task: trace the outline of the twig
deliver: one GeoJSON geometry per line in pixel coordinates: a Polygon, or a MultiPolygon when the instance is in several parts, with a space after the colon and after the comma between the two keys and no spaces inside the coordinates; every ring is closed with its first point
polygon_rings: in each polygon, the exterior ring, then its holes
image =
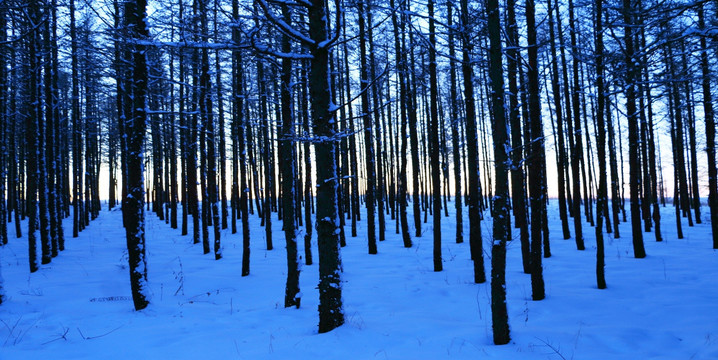
{"type": "Polygon", "coordinates": [[[66,335],[68,334],[69,330],[69,328],[64,328],[64,333],[58,337],[56,338],[41,344],[41,345],[45,345],[61,339],[65,339],[63,340],[67,341],[66,335]]]}
{"type": "Polygon", "coordinates": [[[3,346],[5,346],[9,340],[10,336],[12,336],[13,333],[15,329],[21,320],[22,318],[22,316],[21,315],[12,327],[10,327],[4,320],[0,320],[0,322],[2,322],[9,331],[8,337],[6,338],[4,344],[3,342],[3,346]]]}
{"type": "Polygon", "coordinates": [[[31,329],[39,322],[40,318],[38,318],[29,326],[25,332],[21,332],[16,338],[14,342],[14,345],[18,344],[27,333],[31,329]]]}
{"type": "Polygon", "coordinates": [[[83,339],[86,340],[96,339],[102,337],[103,337],[112,333],[124,326],[125,325],[123,325],[118,326],[118,327],[103,334],[95,336],[84,336],[84,335],[78,327],[77,329],[83,339]]]}
{"type": "Polygon", "coordinates": [[[557,354],[561,359],[566,360],[567,360],[556,348],[547,342],[537,337],[535,338],[537,339],[543,343],[557,354]]]}

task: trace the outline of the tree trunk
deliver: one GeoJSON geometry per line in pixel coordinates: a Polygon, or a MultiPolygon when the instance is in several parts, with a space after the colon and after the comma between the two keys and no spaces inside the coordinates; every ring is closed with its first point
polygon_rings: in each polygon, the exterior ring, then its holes
{"type": "MultiPolygon", "coordinates": [[[[216,139],[214,124],[212,99],[210,86],[211,86],[209,67],[209,50],[205,48],[202,52],[200,83],[200,101],[203,103],[201,107],[206,139],[206,162],[205,166],[206,180],[206,190],[207,198],[203,198],[203,210],[208,205],[207,218],[211,217],[211,222],[214,230],[213,239],[213,250],[216,260],[222,259],[222,255],[220,225],[219,200],[219,194],[217,182],[216,139]]],[[[201,26],[203,33],[207,33],[207,0],[200,0],[201,26]]]]}
{"type": "MultiPolygon", "coordinates": [[[[227,173],[226,162],[227,164],[226,153],[225,114],[223,96],[224,90],[222,84],[222,71],[220,53],[217,49],[215,54],[216,97],[217,97],[218,120],[218,143],[217,152],[219,155],[219,177],[220,181],[218,185],[218,195],[220,200],[221,220],[221,229],[228,229],[228,207],[226,185],[227,173]]],[[[214,33],[219,37],[218,26],[218,21],[217,17],[220,10],[220,0],[215,0],[214,5],[214,33]]],[[[220,42],[220,38],[215,41],[220,42]]]]}
{"type": "Polygon", "coordinates": [[[369,85],[371,81],[368,77],[369,75],[367,40],[365,19],[366,13],[364,0],[357,1],[360,56],[361,70],[360,68],[361,95],[361,106],[362,112],[361,117],[363,121],[364,133],[366,181],[366,187],[365,191],[367,214],[367,228],[368,254],[377,254],[377,250],[375,222],[376,215],[375,211],[376,199],[375,201],[376,187],[376,165],[375,160],[372,115],[370,111],[369,94],[369,85]]]}
{"type": "MultiPolygon", "coordinates": [[[[294,180],[295,172],[294,139],[294,124],[292,115],[291,94],[291,80],[292,62],[288,59],[282,59],[281,68],[281,101],[282,133],[278,135],[280,150],[280,170],[282,174],[282,189],[283,223],[286,243],[287,257],[287,277],[285,291],[284,307],[294,306],[299,309],[301,297],[299,286],[299,271],[296,224],[296,219],[294,215],[295,203],[295,184],[294,180]]],[[[282,38],[282,52],[291,53],[291,46],[289,37],[285,34],[282,38]]],[[[283,17],[286,24],[291,24],[291,14],[287,5],[281,5],[283,17]]]]}
{"type": "MultiPolygon", "coordinates": [[[[558,157],[557,164],[558,180],[559,212],[562,225],[563,235],[564,239],[570,239],[570,234],[566,204],[565,190],[566,181],[564,168],[567,164],[565,149],[563,124],[562,107],[560,100],[561,98],[557,53],[555,42],[553,12],[554,7],[551,6],[551,0],[548,0],[549,16],[550,51],[552,58],[552,87],[556,120],[557,144],[557,149],[558,157]]],[[[565,82],[564,87],[569,85],[565,82]]],[[[570,117],[567,121],[571,121],[570,117]]]]}
{"type": "MultiPolygon", "coordinates": [[[[242,67],[244,65],[241,50],[236,49],[232,51],[233,59],[233,98],[234,104],[233,108],[234,112],[233,121],[235,124],[237,135],[239,162],[239,209],[242,219],[242,231],[243,235],[242,252],[242,261],[241,276],[248,276],[250,273],[250,229],[249,225],[248,194],[249,190],[247,180],[247,163],[246,159],[247,149],[245,145],[245,130],[248,125],[248,119],[245,118],[244,99],[244,75],[242,67]]],[[[239,0],[232,0],[232,17],[235,21],[239,21],[239,0]]],[[[232,33],[232,39],[234,44],[240,44],[242,40],[240,28],[234,27],[232,33]]]]}
{"type": "MultiPolygon", "coordinates": [[[[144,151],[143,147],[146,125],[147,70],[146,59],[146,46],[135,44],[132,49],[133,59],[133,74],[131,87],[134,110],[125,125],[127,136],[126,148],[127,156],[127,165],[128,195],[123,202],[127,208],[125,214],[127,216],[126,229],[130,279],[135,310],[143,310],[149,303],[149,291],[147,283],[147,272],[145,250],[144,202],[144,151]]],[[[146,0],[136,0],[125,3],[125,25],[131,27],[131,38],[137,40],[144,40],[148,38],[148,30],[144,21],[146,14],[146,0]]]]}
{"type": "Polygon", "coordinates": [[[440,157],[439,127],[438,108],[438,83],[437,74],[436,51],[435,47],[436,43],[434,12],[434,0],[429,0],[428,4],[429,20],[429,62],[430,84],[430,118],[429,141],[431,148],[430,158],[431,166],[432,200],[433,212],[433,255],[434,271],[442,271],[443,267],[442,261],[441,242],[441,183],[440,174],[441,170],[440,157]]]}
{"type": "MultiPolygon", "coordinates": [[[[415,237],[422,237],[420,200],[419,193],[420,187],[419,176],[420,170],[418,130],[417,131],[418,117],[416,109],[418,105],[413,107],[413,111],[408,111],[409,131],[411,151],[412,175],[412,194],[413,212],[415,232],[415,237]]],[[[407,74],[407,91],[413,104],[417,104],[415,95],[416,87],[415,75],[412,69],[414,63],[414,53],[412,49],[415,45],[413,41],[412,33],[410,30],[409,35],[409,45],[407,48],[411,60],[406,62],[407,74]]],[[[404,13],[401,21],[408,24],[409,20],[408,14],[404,13]]],[[[406,6],[407,13],[411,11],[409,2],[406,6]]]]}
{"type": "Polygon", "coordinates": [[[626,88],[625,92],[626,100],[626,107],[629,135],[629,161],[630,195],[632,233],[634,253],[634,258],[643,258],[646,256],[641,225],[639,190],[641,186],[640,172],[641,170],[638,155],[638,123],[636,103],[636,70],[633,28],[634,20],[634,4],[629,0],[623,0],[623,16],[625,24],[624,33],[625,46],[624,50],[626,70],[625,80],[626,88]]]}
{"type": "MultiPolygon", "coordinates": [[[[463,243],[463,216],[461,163],[459,117],[459,98],[457,86],[457,75],[456,62],[452,60],[449,63],[450,87],[449,93],[452,152],[454,183],[454,191],[456,231],[456,243],[463,243]]],[[[449,28],[448,38],[449,56],[452,59],[456,59],[455,48],[455,32],[453,20],[453,10],[454,6],[453,1],[449,0],[447,3],[447,24],[449,28]]]]}
{"type": "MultiPolygon", "coordinates": [[[[38,271],[39,265],[37,257],[38,216],[37,205],[38,177],[39,179],[38,156],[39,149],[38,126],[41,115],[40,110],[40,74],[39,67],[41,63],[41,57],[38,52],[39,40],[39,35],[37,31],[32,31],[30,36],[28,53],[29,61],[29,67],[28,71],[29,77],[29,116],[25,119],[26,151],[26,169],[27,179],[25,200],[28,216],[28,244],[30,272],[38,271]]],[[[37,1],[30,1],[28,11],[28,15],[32,23],[38,23],[40,18],[37,1]]]]}
{"type": "Polygon", "coordinates": [[[606,153],[605,147],[606,143],[605,123],[604,114],[605,108],[604,67],[603,63],[604,55],[602,10],[603,4],[602,0],[596,0],[594,13],[595,17],[595,28],[596,34],[594,39],[595,43],[596,65],[596,79],[597,101],[596,120],[598,129],[596,133],[597,139],[598,165],[599,163],[597,202],[596,210],[597,220],[595,229],[597,249],[596,256],[596,271],[597,287],[600,289],[606,289],[605,270],[605,255],[602,225],[603,219],[608,205],[607,186],[606,153]]]}
{"type": "Polygon", "coordinates": [[[266,250],[273,250],[271,218],[271,210],[272,192],[271,190],[273,186],[270,165],[270,160],[269,128],[270,126],[267,105],[267,92],[265,72],[263,60],[257,59],[257,76],[259,96],[259,120],[261,135],[261,139],[263,143],[262,156],[264,163],[264,200],[261,213],[263,217],[263,221],[265,228],[266,250]]]}
{"type": "MultiPolygon", "coordinates": [[[[0,60],[0,157],[0,246],[4,245],[8,243],[8,233],[7,229],[8,219],[8,207],[6,181],[8,177],[8,164],[7,160],[8,148],[8,140],[7,142],[8,131],[7,126],[10,120],[7,110],[7,77],[5,52],[0,60]]],[[[7,36],[7,23],[5,9],[0,9],[0,42],[5,43],[7,36]]],[[[2,304],[2,299],[5,295],[2,282],[2,275],[0,272],[0,304],[2,304]]]]}
{"type": "Polygon", "coordinates": [[[381,118],[380,111],[381,107],[378,94],[379,89],[376,66],[376,52],[378,52],[374,46],[373,23],[372,11],[373,5],[371,0],[365,0],[366,4],[367,27],[366,31],[368,46],[369,75],[371,76],[370,82],[375,83],[371,88],[371,106],[374,125],[372,133],[374,137],[372,140],[376,142],[374,149],[375,179],[374,199],[377,206],[378,237],[379,241],[385,241],[385,194],[387,174],[385,173],[383,164],[382,129],[380,122],[381,118]]]}
{"type": "MultiPolygon", "coordinates": [[[[312,248],[311,241],[313,232],[312,217],[312,178],[311,174],[312,168],[310,143],[305,141],[303,145],[304,149],[305,178],[304,191],[305,233],[304,241],[305,253],[305,265],[313,265],[312,248]]],[[[301,96],[301,110],[303,126],[306,138],[310,136],[310,125],[309,110],[307,98],[307,65],[305,61],[301,68],[300,73],[303,80],[300,92],[301,96]]],[[[353,236],[356,236],[356,223],[354,220],[353,225],[353,236]]]]}
{"type": "MultiPolygon", "coordinates": [[[[581,133],[579,93],[579,65],[576,52],[572,56],[573,90],[571,104],[573,108],[574,133],[568,135],[574,137],[574,148],[571,154],[572,166],[573,193],[574,197],[572,202],[574,217],[574,234],[577,247],[578,250],[585,250],[585,246],[583,238],[582,229],[580,178],[579,170],[583,159],[583,143],[581,133]]],[[[577,51],[576,40],[575,21],[574,16],[573,1],[569,0],[569,18],[570,28],[571,48],[577,51]]],[[[584,193],[588,193],[585,190],[585,166],[583,166],[584,189],[584,193]]],[[[564,86],[569,87],[568,82],[564,86]]],[[[572,121],[569,117],[568,121],[572,121]]]]}
{"type": "Polygon", "coordinates": [[[324,0],[312,0],[308,11],[309,19],[309,35],[314,44],[309,48],[312,56],[309,80],[309,91],[315,136],[323,140],[315,142],[315,155],[317,160],[316,173],[317,188],[316,199],[317,238],[319,250],[319,292],[320,296],[319,309],[319,333],[325,333],[345,323],[342,303],[341,260],[339,251],[338,216],[336,197],[337,180],[335,162],[336,151],[335,144],[334,116],[330,109],[331,92],[329,86],[328,48],[324,45],[327,40],[327,22],[329,10],[326,6],[324,0]]]}
{"type": "Polygon", "coordinates": [[[478,145],[476,125],[476,113],[473,82],[474,74],[471,62],[471,53],[473,46],[471,41],[472,35],[469,29],[469,17],[468,0],[460,0],[462,37],[462,69],[466,118],[467,163],[469,183],[468,188],[469,197],[468,204],[468,210],[470,229],[470,236],[471,257],[474,263],[474,281],[479,284],[486,281],[483,256],[483,247],[481,229],[480,196],[478,153],[478,145]]]}
{"type": "MultiPolygon", "coordinates": [[[[399,155],[400,166],[398,178],[397,198],[399,203],[399,219],[401,223],[401,231],[404,247],[409,248],[413,245],[409,231],[409,227],[407,215],[407,198],[408,194],[407,187],[407,166],[408,162],[407,153],[407,113],[412,111],[411,103],[411,99],[408,95],[407,86],[407,66],[406,62],[403,29],[403,17],[400,19],[394,11],[392,14],[392,23],[394,30],[394,48],[396,57],[399,82],[400,112],[401,130],[400,128],[401,140],[399,155]]],[[[390,0],[390,7],[394,9],[394,0],[390,0]]]]}
{"type": "Polygon", "coordinates": [[[531,143],[530,148],[529,181],[529,189],[531,213],[531,274],[532,296],[533,300],[541,300],[545,298],[545,293],[541,255],[542,251],[542,224],[544,220],[545,202],[545,159],[544,138],[539,95],[538,57],[537,52],[535,14],[534,2],[526,2],[526,13],[528,52],[528,68],[527,72],[528,80],[528,102],[531,143]]]}
{"type": "Polygon", "coordinates": [[[493,336],[494,344],[498,345],[507,344],[510,340],[506,299],[506,283],[505,279],[506,261],[506,243],[511,237],[509,206],[509,183],[508,172],[509,156],[508,151],[510,147],[507,130],[507,124],[505,115],[502,60],[501,31],[498,0],[487,0],[488,29],[490,45],[489,50],[489,72],[491,91],[492,108],[494,116],[494,127],[493,138],[494,150],[495,190],[493,199],[494,205],[491,281],[491,301],[493,336]]]}
{"type": "MultiPolygon", "coordinates": [[[[714,111],[712,99],[709,62],[707,53],[708,49],[707,42],[705,37],[700,37],[701,55],[701,68],[702,80],[703,102],[705,120],[706,146],[709,187],[709,205],[711,221],[713,245],[713,249],[718,249],[718,170],[716,169],[715,128],[714,111]]],[[[705,23],[703,5],[699,3],[698,13],[699,29],[705,29],[705,23]]]]}
{"type": "Polygon", "coordinates": [[[526,209],[526,200],[525,177],[522,163],[524,159],[522,150],[523,146],[518,97],[519,90],[517,81],[520,53],[518,49],[519,42],[515,11],[515,0],[507,0],[507,27],[508,45],[505,50],[508,69],[509,92],[508,96],[509,102],[509,118],[511,133],[511,185],[512,205],[515,221],[515,227],[520,228],[520,236],[523,272],[530,273],[530,250],[528,221],[526,209]]]}

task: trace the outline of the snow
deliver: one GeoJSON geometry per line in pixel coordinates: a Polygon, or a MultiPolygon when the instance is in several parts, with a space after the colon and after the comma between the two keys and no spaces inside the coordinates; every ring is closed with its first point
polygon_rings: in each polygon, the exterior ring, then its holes
{"type": "MultiPolygon", "coordinates": [[[[543,260],[547,297],[541,301],[531,301],[530,277],[522,272],[517,228],[513,240],[507,243],[507,300],[512,341],[504,346],[492,345],[489,283],[474,285],[468,243],[443,242],[444,272],[433,272],[431,235],[415,239],[413,248],[405,249],[401,237],[393,233],[393,225],[387,227],[387,240],[379,243],[379,255],[365,255],[365,221],[359,222],[359,238],[347,237],[348,246],[342,249],[344,272],[341,276],[346,324],[326,334],[318,334],[318,265],[304,266],[300,279],[302,308],[283,308],[286,255],[281,249],[265,251],[258,217],[252,216],[252,275],[241,278],[242,235],[223,230],[224,258],[216,262],[212,255],[202,256],[201,245],[191,245],[191,236],[184,236],[147,212],[146,244],[151,305],[141,312],[133,311],[127,267],[126,246],[120,211],[105,211],[76,238],[67,237],[66,250],[34,274],[27,272],[27,238],[11,238],[8,245],[0,248],[6,300],[0,307],[0,359],[88,359],[165,358],[188,359],[486,359],[718,359],[718,252],[711,249],[709,211],[704,207],[704,223],[691,228],[684,226],[686,239],[676,240],[673,207],[662,208],[664,243],[655,243],[651,234],[644,237],[648,258],[633,259],[629,223],[621,224],[622,239],[605,236],[607,290],[595,288],[595,230],[584,224],[587,251],[576,251],[574,242],[562,240],[557,208],[549,209],[553,257],[543,260]]],[[[490,219],[483,224],[484,240],[490,245],[490,219]]],[[[442,218],[444,233],[454,228],[452,218],[442,218]]],[[[275,220],[273,231],[280,232],[281,224],[275,220]]],[[[424,224],[426,234],[432,232],[430,225],[424,224]]],[[[64,228],[72,228],[69,218],[64,228]]]]}

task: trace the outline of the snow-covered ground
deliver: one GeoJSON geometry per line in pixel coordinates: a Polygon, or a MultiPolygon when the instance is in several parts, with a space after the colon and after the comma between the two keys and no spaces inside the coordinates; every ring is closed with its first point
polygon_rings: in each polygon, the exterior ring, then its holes
{"type": "MultiPolygon", "coordinates": [[[[673,208],[663,208],[664,243],[656,243],[652,233],[645,236],[647,259],[633,259],[629,224],[621,224],[621,239],[606,238],[607,290],[595,288],[595,230],[584,223],[587,251],[576,251],[574,240],[562,240],[556,208],[549,213],[553,256],[543,261],[547,296],[543,301],[531,301],[530,277],[521,271],[519,240],[509,242],[507,277],[508,306],[512,340],[507,346],[492,345],[489,284],[473,284],[468,243],[454,244],[454,218],[444,218],[442,225],[444,272],[433,273],[431,224],[424,224],[424,237],[414,239],[414,248],[404,249],[400,237],[394,234],[394,222],[388,222],[387,240],[379,244],[379,255],[368,255],[363,221],[357,238],[348,237],[348,246],[343,248],[345,325],[329,333],[317,335],[318,265],[302,267],[300,282],[303,295],[301,309],[283,308],[286,257],[280,221],[273,221],[275,250],[265,251],[264,231],[256,217],[251,218],[252,234],[251,276],[241,277],[241,235],[223,231],[224,259],[217,261],[181,234],[150,214],[147,221],[148,276],[153,296],[149,309],[139,312],[132,311],[124,234],[120,211],[104,212],[76,239],[67,238],[65,251],[38,272],[29,275],[26,238],[14,239],[0,250],[7,300],[0,307],[0,360],[11,359],[457,359],[718,359],[718,252],[712,250],[707,210],[704,206],[704,224],[688,228],[684,221],[685,239],[676,240],[673,208]]],[[[490,233],[490,221],[482,223],[486,243],[490,233]]]]}

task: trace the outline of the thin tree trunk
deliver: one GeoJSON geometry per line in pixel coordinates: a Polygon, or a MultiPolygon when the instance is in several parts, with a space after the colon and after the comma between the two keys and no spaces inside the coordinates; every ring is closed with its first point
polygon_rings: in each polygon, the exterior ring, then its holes
{"type": "MultiPolygon", "coordinates": [[[[461,163],[459,117],[459,98],[457,86],[457,76],[456,61],[449,61],[450,88],[449,93],[452,152],[454,183],[454,197],[456,229],[456,243],[463,243],[463,216],[461,163]]],[[[447,0],[447,24],[449,28],[448,38],[449,56],[452,60],[456,58],[455,49],[455,32],[453,20],[453,9],[455,5],[452,0],[447,0]]]]}
{"type": "Polygon", "coordinates": [[[640,165],[638,155],[638,124],[636,104],[636,70],[633,28],[634,20],[634,7],[631,0],[623,0],[623,16],[625,24],[624,30],[626,75],[625,83],[626,109],[628,119],[629,155],[630,201],[633,245],[635,258],[644,258],[646,255],[643,240],[641,225],[639,190],[641,185],[640,172],[640,165]]]}
{"type": "Polygon", "coordinates": [[[372,81],[368,78],[369,72],[366,26],[365,20],[366,12],[364,0],[357,1],[360,56],[361,70],[360,68],[361,95],[361,105],[364,133],[366,180],[366,188],[365,192],[367,213],[367,228],[368,254],[377,254],[376,232],[375,225],[376,219],[375,206],[376,182],[377,178],[376,171],[372,116],[370,111],[369,94],[369,85],[372,81]]]}
{"type": "MultiPolygon", "coordinates": [[[[218,49],[215,53],[216,99],[217,97],[218,123],[218,143],[217,152],[219,155],[219,177],[220,181],[218,185],[218,195],[221,202],[220,206],[221,212],[221,229],[228,229],[228,207],[226,185],[227,174],[226,161],[227,163],[226,154],[225,115],[224,104],[223,98],[222,71],[220,53],[218,49]]],[[[219,36],[218,29],[218,21],[217,17],[220,10],[220,0],[215,0],[214,5],[214,33],[219,36]]],[[[218,38],[216,41],[220,41],[218,38]]]]}
{"type": "MultiPolygon", "coordinates": [[[[713,249],[718,249],[718,171],[716,167],[715,130],[714,110],[712,100],[709,63],[707,50],[708,50],[707,42],[705,37],[700,37],[701,55],[701,70],[702,80],[703,102],[705,121],[706,145],[709,187],[709,205],[711,221],[713,245],[713,249]]],[[[698,12],[699,29],[705,29],[705,23],[703,5],[699,3],[698,12]]]]}
{"type": "MultiPolygon", "coordinates": [[[[305,173],[304,194],[305,230],[304,244],[305,250],[305,265],[313,265],[312,248],[311,241],[313,232],[312,217],[312,180],[311,171],[312,173],[311,152],[310,143],[305,141],[303,144],[304,150],[304,168],[305,173]]],[[[301,110],[304,133],[305,137],[310,137],[310,123],[309,110],[307,96],[307,79],[306,62],[304,62],[301,67],[300,73],[303,80],[300,91],[301,97],[301,110]]],[[[353,221],[352,236],[356,236],[356,222],[353,221]]]]}
{"type": "MultiPolygon", "coordinates": [[[[579,175],[579,170],[583,168],[584,193],[587,193],[585,186],[586,181],[585,176],[585,165],[581,167],[583,159],[583,143],[581,133],[579,94],[580,83],[579,82],[579,65],[575,52],[572,58],[573,90],[571,103],[573,110],[574,132],[568,136],[574,136],[574,147],[571,154],[572,164],[573,195],[574,195],[572,206],[573,206],[575,239],[578,250],[585,250],[582,228],[580,180],[579,175]]],[[[573,0],[568,0],[571,46],[574,51],[577,51],[573,0]]],[[[568,82],[564,86],[569,87],[568,82]]],[[[569,117],[568,121],[572,121],[569,117]]]]}
{"type": "MultiPolygon", "coordinates": [[[[394,30],[394,44],[398,75],[399,79],[400,112],[401,130],[400,128],[401,142],[399,156],[400,166],[398,180],[397,198],[399,202],[399,219],[401,223],[401,230],[404,247],[409,248],[413,245],[409,231],[409,227],[407,215],[407,198],[408,194],[407,187],[407,166],[408,162],[407,153],[407,114],[412,110],[410,97],[407,88],[407,66],[406,62],[403,29],[403,17],[400,19],[394,11],[392,14],[392,23],[394,30]]],[[[390,0],[390,7],[394,8],[394,0],[390,0]]]]}
{"type": "Polygon", "coordinates": [[[473,46],[471,42],[472,35],[469,31],[469,17],[468,0],[460,0],[461,13],[462,63],[462,69],[466,118],[467,157],[469,185],[468,216],[469,214],[471,257],[474,263],[474,282],[481,283],[486,281],[484,265],[481,226],[480,199],[478,152],[478,146],[476,126],[476,114],[473,83],[474,73],[470,59],[473,46]]]}
{"type": "MultiPolygon", "coordinates": [[[[216,260],[222,259],[221,235],[220,231],[219,194],[217,182],[216,139],[214,124],[209,67],[209,49],[202,49],[202,56],[200,82],[200,101],[204,104],[201,106],[205,132],[206,150],[206,162],[205,166],[206,180],[206,190],[207,198],[203,198],[203,209],[208,204],[207,218],[211,218],[211,222],[214,230],[213,239],[213,250],[216,260]]],[[[208,0],[200,0],[201,26],[205,34],[207,31],[207,18],[206,16],[208,0]]],[[[220,96],[217,101],[222,101],[220,96]]]]}
{"type": "Polygon", "coordinates": [[[436,41],[434,11],[434,0],[429,0],[428,4],[429,20],[429,62],[430,84],[430,118],[429,141],[431,148],[430,158],[431,166],[432,200],[433,210],[433,255],[434,271],[442,271],[443,267],[442,261],[441,242],[441,181],[440,174],[441,170],[440,157],[439,127],[438,108],[438,85],[436,55],[436,41]]]}
{"type": "MultiPolygon", "coordinates": [[[[564,239],[570,239],[570,234],[566,204],[566,181],[564,168],[567,164],[565,149],[562,111],[560,82],[558,78],[559,74],[556,44],[554,32],[553,8],[550,0],[548,0],[549,16],[550,51],[552,58],[552,87],[556,121],[557,145],[558,161],[557,159],[558,177],[559,214],[561,220],[564,239]]],[[[564,87],[568,87],[568,83],[564,82],[564,87]]],[[[572,120],[567,117],[567,121],[572,120]]]]}
{"type": "MultiPolygon", "coordinates": [[[[247,163],[246,159],[247,149],[245,145],[245,130],[248,125],[248,121],[245,116],[244,101],[244,75],[242,67],[244,65],[241,50],[236,49],[232,51],[233,61],[233,98],[234,104],[233,108],[234,114],[233,119],[237,133],[238,151],[237,149],[239,168],[239,209],[242,219],[242,231],[243,235],[242,248],[242,261],[241,276],[248,276],[250,273],[250,230],[249,225],[248,194],[249,190],[247,182],[247,163]]],[[[232,17],[235,22],[239,22],[239,0],[232,0],[232,17]]],[[[242,40],[240,28],[236,27],[232,29],[232,39],[234,44],[240,44],[242,40]]]]}
{"type": "MultiPolygon", "coordinates": [[[[26,150],[26,172],[27,176],[26,193],[26,207],[28,215],[28,244],[30,272],[38,271],[39,265],[37,257],[37,238],[38,222],[37,197],[39,172],[38,163],[39,142],[38,133],[38,125],[41,115],[40,110],[40,73],[39,69],[41,58],[38,52],[39,40],[39,35],[37,31],[33,31],[30,36],[28,52],[29,62],[28,72],[29,76],[29,115],[25,120],[26,150]]],[[[28,11],[28,15],[32,23],[38,23],[40,18],[37,1],[30,1],[28,11]]]]}
{"type": "Polygon", "coordinates": [[[371,98],[374,125],[372,133],[376,142],[374,150],[375,160],[375,186],[374,197],[377,206],[378,234],[379,241],[385,241],[385,215],[384,211],[385,207],[386,174],[383,167],[382,144],[382,129],[380,125],[380,118],[381,120],[379,98],[378,94],[379,86],[376,82],[378,76],[376,66],[376,49],[374,45],[373,24],[372,10],[373,5],[371,0],[366,0],[366,5],[367,27],[366,32],[369,52],[368,54],[370,82],[375,82],[371,89],[372,100],[371,98]]]}
{"type": "Polygon", "coordinates": [[[493,199],[494,205],[491,281],[491,301],[493,336],[494,344],[498,345],[507,344],[510,340],[510,334],[508,322],[508,314],[506,302],[506,283],[505,279],[506,265],[506,243],[511,237],[509,206],[510,201],[509,197],[508,170],[509,156],[508,151],[510,147],[507,130],[506,115],[504,101],[504,81],[502,65],[502,52],[498,0],[487,0],[488,29],[490,45],[489,50],[489,73],[491,89],[491,97],[494,120],[493,142],[494,146],[494,167],[496,179],[495,191],[493,199]]]}
{"type": "Polygon", "coordinates": [[[596,271],[597,287],[600,289],[606,289],[605,270],[605,254],[602,224],[608,203],[607,188],[606,153],[605,149],[606,143],[605,123],[604,114],[605,105],[604,72],[604,54],[603,33],[602,10],[603,4],[602,0],[596,0],[594,4],[595,26],[595,30],[596,78],[597,102],[596,119],[598,130],[596,134],[599,170],[598,177],[599,185],[597,195],[597,220],[595,229],[597,249],[596,256],[596,271]]]}
{"type": "MultiPolygon", "coordinates": [[[[282,174],[282,189],[283,223],[285,235],[287,255],[287,277],[285,291],[284,307],[294,306],[299,309],[301,297],[299,286],[299,271],[296,224],[296,219],[294,215],[295,203],[295,184],[293,180],[295,173],[294,136],[294,123],[292,115],[291,94],[291,80],[292,62],[288,59],[282,59],[281,68],[281,104],[282,132],[279,136],[280,168],[282,174]]],[[[291,53],[290,38],[285,34],[281,39],[283,53],[291,53]]],[[[291,25],[291,14],[287,5],[281,5],[284,22],[291,25]]]]}
{"type": "Polygon", "coordinates": [[[545,298],[545,293],[541,255],[542,251],[542,224],[544,220],[543,211],[545,211],[545,161],[544,138],[539,96],[538,63],[536,36],[535,11],[534,2],[526,2],[527,39],[528,43],[528,68],[527,72],[528,80],[528,97],[530,132],[531,139],[529,173],[529,185],[531,216],[531,274],[532,296],[533,300],[541,300],[545,298]]]}
{"type": "Polygon", "coordinates": [[[519,42],[515,11],[516,4],[514,0],[507,0],[507,27],[508,44],[505,50],[508,70],[509,91],[508,95],[509,105],[509,120],[511,132],[511,182],[512,186],[511,190],[512,206],[515,220],[513,225],[520,229],[520,236],[523,272],[530,273],[530,246],[528,222],[526,208],[526,199],[525,178],[522,162],[524,158],[522,150],[523,146],[518,97],[519,90],[517,81],[520,53],[518,49],[519,42]]]}

